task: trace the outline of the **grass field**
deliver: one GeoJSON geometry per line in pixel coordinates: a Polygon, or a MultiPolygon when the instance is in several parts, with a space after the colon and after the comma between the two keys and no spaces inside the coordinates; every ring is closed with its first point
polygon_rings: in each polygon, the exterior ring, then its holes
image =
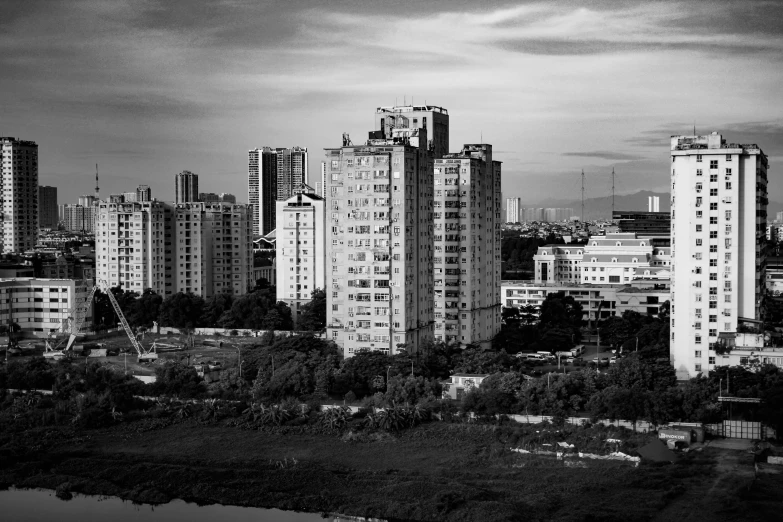
{"type": "Polygon", "coordinates": [[[279,508],[386,518],[390,520],[564,520],[571,521],[656,520],[774,520],[780,513],[779,492],[783,486],[780,474],[769,473],[754,481],[753,458],[747,452],[710,449],[686,454],[676,464],[634,466],[613,462],[586,463],[587,467],[568,467],[553,457],[522,455],[510,451],[508,432],[490,425],[431,423],[394,435],[380,433],[349,436],[307,434],[295,426],[246,430],[221,424],[206,426],[192,420],[162,427],[149,420],[119,424],[109,429],[76,433],[47,429],[4,440],[0,450],[0,483],[55,488],[64,483],[74,492],[114,495],[142,502],[164,502],[177,498],[200,502],[279,508]]]}

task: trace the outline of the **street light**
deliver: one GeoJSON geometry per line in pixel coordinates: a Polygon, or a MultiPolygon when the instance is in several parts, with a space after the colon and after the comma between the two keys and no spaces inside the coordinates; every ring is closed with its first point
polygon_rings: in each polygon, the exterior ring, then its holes
{"type": "Polygon", "coordinates": [[[389,373],[392,366],[388,366],[387,371],[386,388],[388,392],[389,384],[389,373]]]}

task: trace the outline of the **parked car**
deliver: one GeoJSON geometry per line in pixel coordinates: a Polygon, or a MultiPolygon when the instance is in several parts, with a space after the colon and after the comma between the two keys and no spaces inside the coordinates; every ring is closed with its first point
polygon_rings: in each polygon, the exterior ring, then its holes
{"type": "Polygon", "coordinates": [[[617,361],[618,357],[615,355],[616,356],[612,356],[609,360],[610,365],[611,364],[615,364],[617,361]]]}
{"type": "Polygon", "coordinates": [[[575,360],[575,358],[573,357],[569,357],[565,359],[565,363],[568,364],[574,364],[575,360]]]}
{"type": "Polygon", "coordinates": [[[547,359],[542,354],[536,353],[530,353],[526,354],[526,359],[531,360],[544,361],[547,359]]]}
{"type": "Polygon", "coordinates": [[[542,356],[543,357],[548,360],[555,360],[556,358],[551,352],[545,351],[538,351],[537,354],[542,356]]]}

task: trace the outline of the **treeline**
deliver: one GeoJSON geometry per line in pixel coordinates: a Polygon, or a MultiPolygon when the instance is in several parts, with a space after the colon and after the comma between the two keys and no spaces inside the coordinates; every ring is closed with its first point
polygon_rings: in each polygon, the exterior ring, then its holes
{"type": "MultiPolygon", "coordinates": [[[[125,291],[118,287],[111,289],[131,327],[151,327],[155,321],[160,325],[181,328],[214,327],[232,329],[263,330],[291,330],[293,326],[292,311],[286,303],[276,300],[274,287],[259,289],[239,297],[224,293],[215,295],[206,299],[192,293],[176,293],[165,298],[148,289],[141,294],[125,291]]],[[[297,326],[298,330],[319,331],[325,327],[326,315],[326,297],[323,290],[316,290],[311,294],[312,300],[302,308],[297,326]]],[[[115,326],[119,320],[115,313],[108,296],[96,290],[94,313],[94,323],[99,329],[115,326]]]]}
{"type": "Polygon", "coordinates": [[[551,234],[545,238],[535,237],[521,237],[518,232],[511,231],[507,231],[503,233],[501,241],[501,257],[504,271],[525,270],[532,270],[534,267],[533,256],[537,253],[538,247],[550,244],[564,244],[564,240],[559,236],[551,234]]]}

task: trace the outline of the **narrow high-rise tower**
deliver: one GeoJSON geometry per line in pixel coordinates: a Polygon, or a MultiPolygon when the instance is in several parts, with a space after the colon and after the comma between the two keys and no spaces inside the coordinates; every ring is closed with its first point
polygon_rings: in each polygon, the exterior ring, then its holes
{"type": "Polygon", "coordinates": [[[298,191],[303,183],[308,184],[308,153],[306,148],[297,146],[290,148],[278,148],[264,147],[250,150],[248,154],[248,199],[253,208],[253,234],[264,236],[276,228],[276,201],[286,201],[298,191]]]}
{"type": "Polygon", "coordinates": [[[39,224],[38,205],[39,190],[38,179],[38,146],[35,142],[9,137],[0,137],[0,162],[3,166],[0,181],[0,244],[2,253],[22,252],[33,249],[37,241],[39,224]]]}
{"type": "Polygon", "coordinates": [[[767,157],[756,144],[727,143],[719,133],[703,136],[672,136],[671,141],[671,214],[672,286],[670,338],[671,361],[680,380],[708,372],[720,364],[728,364],[728,359],[716,353],[715,348],[721,334],[737,332],[738,324],[760,320],[759,307],[763,293],[764,251],[767,199],[767,157]]]}

